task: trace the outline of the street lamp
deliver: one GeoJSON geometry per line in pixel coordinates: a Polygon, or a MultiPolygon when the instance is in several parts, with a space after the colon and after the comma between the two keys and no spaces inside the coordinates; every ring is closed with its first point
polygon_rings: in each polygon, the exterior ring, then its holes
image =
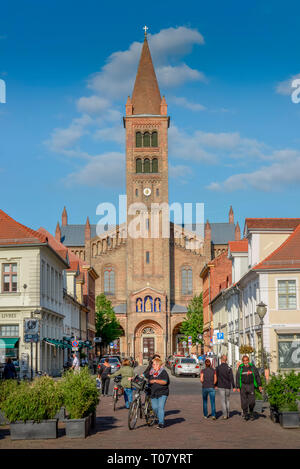
{"type": "Polygon", "coordinates": [[[260,319],[261,333],[261,360],[262,374],[264,371],[264,358],[263,339],[263,330],[264,318],[266,314],[267,310],[267,308],[265,304],[261,301],[257,306],[256,311],[260,319]]]}

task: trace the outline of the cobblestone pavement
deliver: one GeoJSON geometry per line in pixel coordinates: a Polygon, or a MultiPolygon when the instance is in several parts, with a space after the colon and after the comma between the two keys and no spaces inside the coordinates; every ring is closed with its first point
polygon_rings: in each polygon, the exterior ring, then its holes
{"type": "Polygon", "coordinates": [[[238,393],[232,393],[231,400],[231,416],[229,420],[222,420],[218,391],[216,395],[217,421],[203,419],[201,391],[199,380],[192,378],[179,378],[171,377],[170,394],[166,406],[166,428],[147,427],[144,420],[139,420],[135,430],[128,430],[127,422],[128,412],[124,406],[123,397],[114,413],[111,396],[102,398],[97,410],[97,425],[95,431],[84,440],[69,439],[65,436],[63,424],[59,423],[59,439],[53,440],[11,441],[9,434],[9,427],[0,427],[0,449],[34,448],[43,449],[75,448],[86,449],[90,448],[123,449],[143,448],[148,449],[180,449],[231,448],[300,449],[300,429],[284,429],[278,424],[274,424],[269,417],[269,411],[266,409],[257,420],[245,422],[240,415],[240,402],[238,393]]]}

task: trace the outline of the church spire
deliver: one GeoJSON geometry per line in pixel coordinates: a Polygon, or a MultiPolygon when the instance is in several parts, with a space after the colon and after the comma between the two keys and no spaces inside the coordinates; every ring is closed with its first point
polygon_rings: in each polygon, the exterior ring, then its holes
{"type": "Polygon", "coordinates": [[[160,114],[161,96],[152,60],[148,44],[147,36],[145,31],[145,36],[136,77],[132,98],[133,112],[134,115],[141,114],[149,114],[158,115],[160,114]]]}

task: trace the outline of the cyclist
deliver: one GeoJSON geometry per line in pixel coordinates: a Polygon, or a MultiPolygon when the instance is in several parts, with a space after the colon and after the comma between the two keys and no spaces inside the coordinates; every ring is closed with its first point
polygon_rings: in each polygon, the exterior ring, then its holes
{"type": "Polygon", "coordinates": [[[122,376],[121,385],[123,387],[124,391],[124,395],[125,405],[127,409],[130,407],[130,403],[132,402],[132,394],[131,381],[134,375],[134,372],[132,366],[131,368],[130,360],[124,358],[121,368],[114,373],[110,375],[109,374],[109,378],[113,378],[120,375],[122,376]]]}
{"type": "Polygon", "coordinates": [[[167,372],[162,365],[162,360],[156,357],[152,361],[152,367],[148,372],[148,368],[144,373],[144,375],[149,381],[151,393],[151,401],[152,407],[158,419],[158,424],[157,428],[161,429],[165,427],[164,416],[164,410],[167,398],[169,394],[169,376],[167,372]]]}

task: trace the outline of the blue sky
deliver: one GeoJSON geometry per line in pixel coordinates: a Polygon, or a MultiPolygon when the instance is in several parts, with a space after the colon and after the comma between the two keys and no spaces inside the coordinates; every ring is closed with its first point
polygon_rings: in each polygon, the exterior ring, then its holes
{"type": "Polygon", "coordinates": [[[112,3],[95,1],[19,0],[1,5],[0,28],[0,78],[6,80],[7,102],[0,105],[0,183],[1,208],[19,221],[33,228],[43,226],[53,233],[65,204],[71,223],[84,223],[88,214],[92,223],[97,223],[96,208],[100,202],[117,203],[119,194],[125,193],[125,170],[123,116],[127,95],[132,93],[145,24],[149,27],[149,43],[162,94],[166,96],[171,122],[169,134],[169,157],[170,167],[169,190],[170,202],[205,202],[205,217],[214,222],[227,221],[229,206],[233,206],[236,218],[243,227],[245,217],[299,217],[300,147],[300,104],[292,103],[290,78],[300,76],[299,52],[300,48],[299,18],[300,6],[297,1],[262,0],[249,2],[227,1],[204,2],[154,1],[149,9],[137,1],[112,3]]]}

